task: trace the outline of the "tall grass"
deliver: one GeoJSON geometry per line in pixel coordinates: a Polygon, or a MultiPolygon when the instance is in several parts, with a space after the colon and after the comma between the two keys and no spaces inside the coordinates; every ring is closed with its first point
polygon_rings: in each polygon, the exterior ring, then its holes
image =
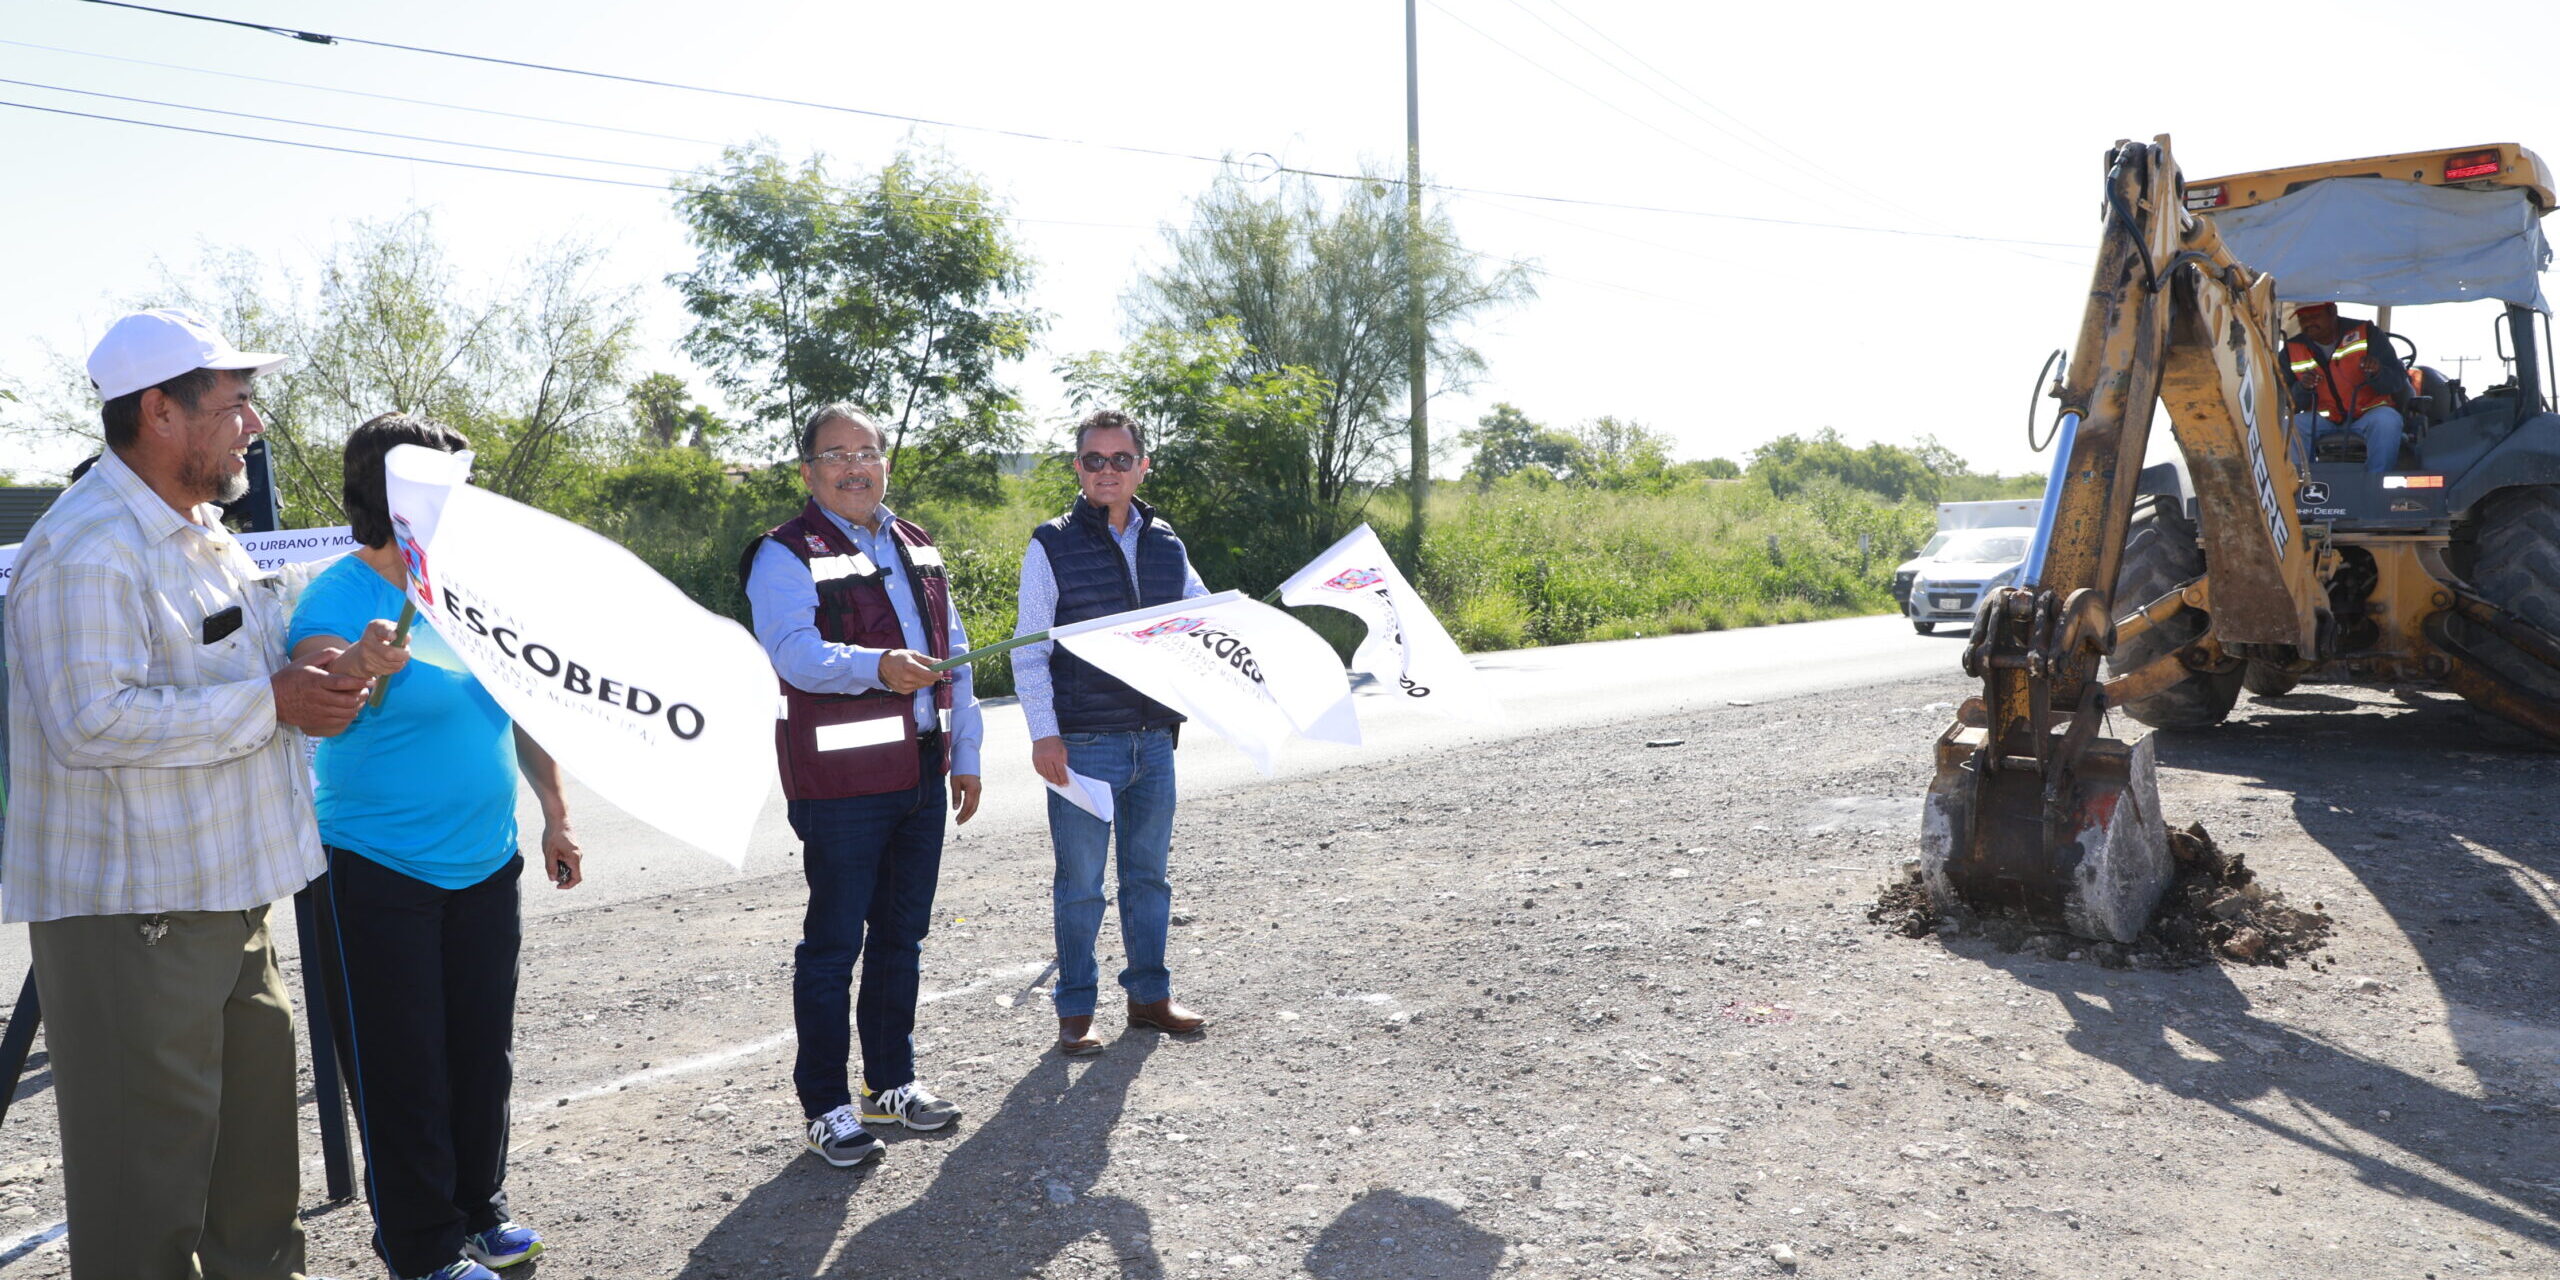
{"type": "MultiPolygon", "coordinates": [[[[1596,490],[1515,477],[1485,489],[1455,482],[1435,486],[1421,563],[1406,566],[1462,649],[1480,651],[1724,629],[1891,611],[1890,574],[1934,531],[1934,507],[1923,500],[1894,503],[1822,478],[1783,500],[1755,480],[1691,482],[1665,492],[1596,490]]],[[[574,517],[615,537],[708,608],[749,621],[735,571],[741,551],[763,530],[795,513],[806,495],[786,468],[733,479],[705,459],[663,456],[605,478],[574,517]]],[[[1063,510],[1071,489],[1055,475],[1006,480],[1001,503],[903,505],[892,485],[891,506],[926,527],[941,548],[966,630],[975,646],[1002,640],[1014,632],[1019,567],[1033,527],[1063,510]]],[[[1401,489],[1375,491],[1347,520],[1367,519],[1402,563],[1410,510],[1401,489]]],[[[1345,655],[1358,642],[1362,625],[1336,610],[1297,611],[1345,655]]],[[[985,698],[1013,692],[1009,654],[976,663],[977,691],[985,698]]],[[[1213,590],[1235,586],[1257,595],[1273,583],[1208,581],[1213,590]]],[[[1249,541],[1251,530],[1226,530],[1216,535],[1249,541]]]]}
{"type": "MultiPolygon", "coordinates": [[[[1699,483],[1656,494],[1505,482],[1482,492],[1458,484],[1435,488],[1419,574],[1422,589],[1462,648],[1474,651],[1712,630],[1891,611],[1890,572],[1935,529],[1934,507],[1924,502],[1888,503],[1863,492],[1823,481],[1784,501],[1748,480],[1699,483]]],[[[1372,515],[1404,524],[1404,505],[1383,499],[1372,515]]]]}

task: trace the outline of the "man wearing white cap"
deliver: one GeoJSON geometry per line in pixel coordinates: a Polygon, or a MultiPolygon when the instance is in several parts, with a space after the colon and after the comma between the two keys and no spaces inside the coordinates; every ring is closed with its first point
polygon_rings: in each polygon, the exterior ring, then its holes
{"type": "Polygon", "coordinates": [[[215,504],[245,491],[245,447],[265,428],[252,402],[252,378],[285,363],[280,356],[240,352],[195,316],[165,309],[125,316],[100,341],[87,367],[101,397],[106,453],[39,520],[24,542],[6,609],[11,790],[0,870],[0,922],[27,922],[59,1114],[73,1276],[78,1278],[193,1277],[281,1280],[302,1275],[295,1059],[289,1005],[268,942],[267,905],[312,881],[325,867],[313,816],[304,738],[343,731],[381,668],[395,666],[389,622],[377,622],[354,648],[318,655],[328,669],[285,660],[291,583],[263,575],[221,524],[215,504]]]}

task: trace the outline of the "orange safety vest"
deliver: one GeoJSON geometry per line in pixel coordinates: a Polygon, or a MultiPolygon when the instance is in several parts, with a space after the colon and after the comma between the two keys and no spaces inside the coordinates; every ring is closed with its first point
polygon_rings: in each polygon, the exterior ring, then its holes
{"type": "Polygon", "coordinates": [[[2329,421],[2344,424],[2371,408],[2392,403],[2391,396],[2368,382],[2365,357],[2372,337],[2368,321],[2340,320],[2337,344],[2324,361],[2311,341],[2299,336],[2287,339],[2286,352],[2292,377],[2316,387],[2316,413],[2329,421]],[[2341,403],[2351,407],[2342,414],[2341,403]]]}

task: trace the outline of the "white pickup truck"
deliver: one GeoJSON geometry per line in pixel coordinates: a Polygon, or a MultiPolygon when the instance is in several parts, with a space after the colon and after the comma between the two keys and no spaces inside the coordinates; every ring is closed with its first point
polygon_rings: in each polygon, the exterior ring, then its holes
{"type": "Polygon", "coordinates": [[[1938,530],[1916,557],[1897,567],[1892,590],[1917,633],[1928,635],[1941,623],[1970,627],[1976,605],[1986,590],[2012,584],[2024,562],[2043,503],[2040,499],[1940,503],[1938,507],[1938,530]]]}

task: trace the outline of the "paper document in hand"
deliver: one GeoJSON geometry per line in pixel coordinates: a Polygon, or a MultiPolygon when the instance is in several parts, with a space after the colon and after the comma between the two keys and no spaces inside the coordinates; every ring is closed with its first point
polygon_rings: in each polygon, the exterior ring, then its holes
{"type": "Polygon", "coordinates": [[[388,505],[409,571],[408,593],[418,611],[521,728],[591,789],[634,817],[740,868],[749,835],[774,779],[775,678],[761,646],[737,623],[705,611],[621,546],[573,523],[466,484],[471,456],[400,445],[385,458],[388,505]]]}
{"type": "Polygon", "coordinates": [[[1107,823],[1113,821],[1115,809],[1114,795],[1110,785],[1098,779],[1069,770],[1067,786],[1044,782],[1048,789],[1082,810],[1107,823]]]}
{"type": "Polygon", "coordinates": [[[1051,639],[1075,655],[1226,738],[1270,775],[1278,746],[1290,734],[1357,745],[1360,734],[1343,670],[1329,643],[1285,613],[1230,591],[1052,628],[1051,639]]]}
{"type": "Polygon", "coordinates": [[[1398,690],[1402,700],[1442,714],[1495,723],[1505,717],[1486,684],[1386,552],[1373,530],[1363,523],[1281,585],[1282,601],[1296,606],[1323,605],[1353,613],[1367,622],[1368,632],[1350,664],[1398,690]]]}

